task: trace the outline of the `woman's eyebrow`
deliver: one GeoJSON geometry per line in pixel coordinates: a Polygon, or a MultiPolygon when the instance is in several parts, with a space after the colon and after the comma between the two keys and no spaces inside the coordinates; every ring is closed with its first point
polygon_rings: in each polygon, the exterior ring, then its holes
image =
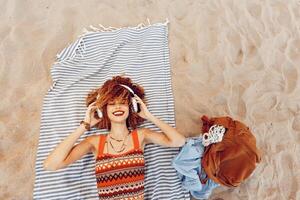
{"type": "Polygon", "coordinates": [[[114,99],[116,100],[111,100],[107,102],[109,103],[122,102],[129,102],[129,100],[127,99],[114,99]]]}

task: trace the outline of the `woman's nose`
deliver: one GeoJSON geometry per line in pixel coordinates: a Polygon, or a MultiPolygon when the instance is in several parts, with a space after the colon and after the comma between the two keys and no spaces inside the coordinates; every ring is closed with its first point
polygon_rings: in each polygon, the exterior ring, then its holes
{"type": "Polygon", "coordinates": [[[116,108],[120,108],[121,106],[121,104],[117,103],[115,105],[116,108]]]}

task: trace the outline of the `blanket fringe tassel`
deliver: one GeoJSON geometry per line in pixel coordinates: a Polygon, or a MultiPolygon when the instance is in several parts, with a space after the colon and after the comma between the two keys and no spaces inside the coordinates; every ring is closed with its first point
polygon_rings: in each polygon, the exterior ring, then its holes
{"type": "Polygon", "coordinates": [[[112,27],[113,26],[106,27],[101,24],[98,24],[99,27],[96,27],[92,25],[89,26],[90,30],[89,30],[85,28],[83,30],[83,34],[78,37],[80,37],[86,34],[96,32],[106,32],[119,30],[125,28],[138,29],[136,30],[141,29],[154,25],[166,25],[170,22],[169,21],[167,17],[165,21],[166,22],[158,23],[151,24],[149,18],[147,18],[147,20],[148,24],[141,23],[134,27],[129,27],[131,26],[125,27],[118,27],[120,28],[112,27]]]}

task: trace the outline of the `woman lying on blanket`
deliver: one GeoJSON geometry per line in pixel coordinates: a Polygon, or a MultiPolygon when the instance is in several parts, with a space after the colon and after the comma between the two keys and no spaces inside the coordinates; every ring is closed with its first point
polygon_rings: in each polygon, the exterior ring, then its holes
{"type": "Polygon", "coordinates": [[[146,143],[153,143],[168,147],[179,147],[185,145],[185,137],[174,128],[152,115],[147,108],[143,101],[144,97],[144,91],[142,87],[133,83],[130,78],[116,76],[110,80],[106,81],[102,87],[88,94],[86,101],[88,107],[85,118],[77,129],[60,143],[49,155],[44,162],[44,169],[52,171],[66,167],[90,152],[94,154],[96,161],[95,169],[99,198],[102,199],[111,199],[117,196],[121,199],[128,197],[135,197],[135,199],[143,199],[144,187],[144,161],[143,150],[146,143]],[[95,126],[101,129],[109,129],[109,134],[89,136],[77,145],[73,146],[77,140],[86,131],[95,126]],[[162,130],[162,132],[158,132],[145,128],[137,128],[145,119],[150,121],[162,130]]]}

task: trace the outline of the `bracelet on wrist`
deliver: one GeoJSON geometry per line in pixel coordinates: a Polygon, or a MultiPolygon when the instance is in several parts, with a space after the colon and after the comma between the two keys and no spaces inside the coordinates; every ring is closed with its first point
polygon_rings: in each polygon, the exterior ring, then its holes
{"type": "Polygon", "coordinates": [[[85,129],[88,131],[90,130],[90,124],[82,120],[80,123],[81,124],[79,125],[84,124],[85,129]]]}

